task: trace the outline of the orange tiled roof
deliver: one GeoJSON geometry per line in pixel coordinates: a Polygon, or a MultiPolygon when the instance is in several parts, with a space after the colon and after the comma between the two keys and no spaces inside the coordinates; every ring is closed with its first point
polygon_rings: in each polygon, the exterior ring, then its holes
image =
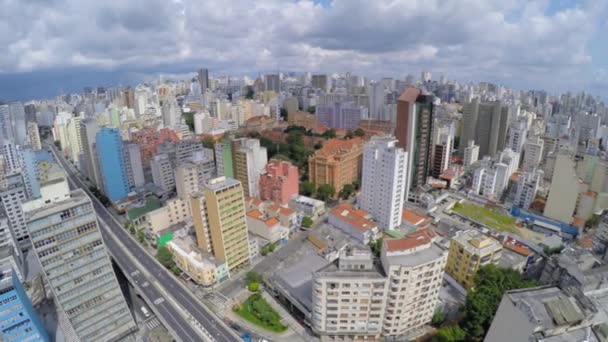
{"type": "Polygon", "coordinates": [[[315,152],[314,156],[318,156],[329,157],[333,156],[343,151],[350,151],[356,146],[364,144],[364,140],[359,137],[355,137],[347,140],[338,139],[336,138],[327,140],[323,145],[323,147],[315,152]]]}
{"type": "Polygon", "coordinates": [[[288,208],[282,207],[281,206],[279,210],[280,214],[288,216],[292,215],[296,212],[293,210],[288,208]]]}
{"type": "Polygon", "coordinates": [[[589,249],[593,248],[593,239],[589,236],[584,236],[579,239],[578,242],[579,245],[584,248],[589,249]]]}
{"type": "Polygon", "coordinates": [[[409,87],[399,96],[398,100],[401,101],[406,101],[411,103],[415,102],[415,101],[420,94],[420,90],[414,87],[409,87]]]}
{"type": "Polygon", "coordinates": [[[352,207],[352,205],[346,203],[342,203],[333,208],[330,212],[330,214],[343,221],[344,221],[355,228],[361,231],[369,231],[369,230],[377,227],[376,223],[368,219],[369,213],[361,209],[357,210],[352,207]]]}
{"type": "Polygon", "coordinates": [[[585,220],[582,218],[578,217],[574,217],[572,224],[577,227],[580,228],[584,227],[585,224],[585,220]]]}
{"type": "Polygon", "coordinates": [[[253,218],[260,219],[263,215],[260,211],[256,210],[252,210],[248,212],[247,211],[247,215],[253,218]]]}
{"type": "Polygon", "coordinates": [[[403,220],[410,224],[415,225],[419,224],[428,218],[427,216],[412,210],[406,209],[404,208],[402,212],[402,220],[403,220]]]}
{"type": "Polygon", "coordinates": [[[406,237],[398,239],[389,239],[384,242],[386,250],[390,252],[401,251],[417,247],[431,243],[437,235],[431,228],[424,228],[407,235],[406,237]]]}

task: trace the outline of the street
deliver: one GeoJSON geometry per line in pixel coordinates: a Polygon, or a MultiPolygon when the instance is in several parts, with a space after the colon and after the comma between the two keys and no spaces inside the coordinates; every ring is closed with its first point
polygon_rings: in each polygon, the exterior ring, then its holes
{"type": "Polygon", "coordinates": [[[167,328],[174,332],[181,341],[201,341],[201,336],[191,325],[188,320],[184,319],[177,308],[170,301],[175,300],[183,309],[202,329],[206,330],[213,339],[207,337],[208,340],[217,341],[240,341],[237,335],[211,312],[180,284],[178,280],[161,265],[137,243],[121,225],[116,222],[109,212],[97,199],[74,173],[67,163],[60,155],[54,146],[50,146],[54,155],[67,174],[71,185],[76,188],[80,188],[87,192],[92,201],[100,222],[100,228],[108,250],[124,273],[133,281],[142,292],[142,296],[147,299],[149,305],[158,311],[159,317],[169,325],[167,328]],[[168,293],[172,298],[167,298],[168,293]]]}

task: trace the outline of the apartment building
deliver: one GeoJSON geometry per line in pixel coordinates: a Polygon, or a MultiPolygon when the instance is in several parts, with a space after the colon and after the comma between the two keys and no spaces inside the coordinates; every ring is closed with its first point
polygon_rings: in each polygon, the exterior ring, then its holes
{"type": "Polygon", "coordinates": [[[316,151],[308,160],[309,178],[311,182],[317,185],[328,184],[334,188],[336,196],[346,184],[350,184],[361,179],[362,168],[363,140],[357,137],[348,140],[336,139],[331,139],[325,142],[322,148],[316,151]]]}
{"type": "Polygon", "coordinates": [[[41,265],[53,296],[60,316],[59,320],[68,341],[117,341],[133,333],[137,329],[115,275],[98,226],[97,217],[90,199],[81,188],[70,192],[66,179],[58,179],[46,184],[41,190],[42,197],[23,204],[33,248],[41,265]]]}
{"type": "Polygon", "coordinates": [[[450,243],[448,259],[445,270],[451,276],[466,289],[470,289],[473,285],[475,275],[480,267],[490,264],[496,264],[500,258],[502,249],[502,245],[494,239],[484,235],[479,230],[464,230],[457,233],[450,243]]]}

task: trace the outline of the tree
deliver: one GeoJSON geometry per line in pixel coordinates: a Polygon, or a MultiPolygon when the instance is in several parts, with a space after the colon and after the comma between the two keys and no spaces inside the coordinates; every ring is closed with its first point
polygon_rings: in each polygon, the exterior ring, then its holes
{"type": "Polygon", "coordinates": [[[182,115],[184,118],[186,124],[189,127],[190,131],[194,131],[194,113],[192,112],[186,112],[188,113],[183,113],[182,115]]]}
{"type": "Polygon", "coordinates": [[[354,135],[357,137],[363,137],[365,134],[364,130],[360,128],[358,128],[354,131],[354,135]]]}
{"type": "Polygon", "coordinates": [[[598,226],[600,222],[600,216],[598,215],[592,215],[592,217],[588,219],[585,223],[585,227],[589,229],[589,228],[593,228],[598,226]]]}
{"type": "Polygon", "coordinates": [[[555,248],[545,247],[544,250],[543,250],[546,255],[551,256],[551,255],[561,253],[561,252],[564,248],[564,245],[559,245],[561,246],[553,247],[555,248]]]}
{"type": "Polygon", "coordinates": [[[354,132],[350,130],[348,130],[344,137],[345,140],[352,139],[354,136],[354,132]]]}
{"type": "Polygon", "coordinates": [[[435,327],[440,327],[445,321],[447,317],[446,313],[440,310],[436,310],[432,318],[431,325],[435,327]]]}
{"type": "Polygon", "coordinates": [[[262,280],[262,276],[259,273],[251,271],[252,272],[248,272],[245,277],[245,284],[248,286],[253,283],[261,283],[263,279],[262,280]]]}
{"type": "Polygon", "coordinates": [[[314,223],[312,219],[310,217],[306,216],[305,215],[302,219],[302,221],[301,225],[306,228],[310,228],[314,223]]]}
{"type": "Polygon", "coordinates": [[[136,230],[134,226],[132,225],[129,226],[129,233],[130,231],[131,235],[135,235],[136,234],[136,230]]]}
{"type": "Polygon", "coordinates": [[[137,232],[138,241],[142,244],[146,243],[145,242],[145,235],[143,229],[142,229],[137,232]]]}
{"type": "Polygon", "coordinates": [[[61,150],[61,142],[59,140],[55,140],[54,143],[54,144],[57,148],[57,149],[61,150]]]}
{"type": "Polygon", "coordinates": [[[180,276],[182,272],[180,268],[176,265],[175,264],[169,269],[175,274],[173,275],[180,276]]]}
{"type": "Polygon", "coordinates": [[[352,184],[357,192],[360,188],[360,181],[358,180],[354,180],[352,184]]]}
{"type": "Polygon", "coordinates": [[[255,94],[252,86],[246,86],[245,97],[247,99],[253,99],[254,95],[255,94]]]}
{"type": "Polygon", "coordinates": [[[317,190],[317,199],[321,200],[322,201],[326,201],[332,198],[335,194],[335,189],[332,185],[328,184],[323,184],[319,186],[317,190]]]}
{"type": "Polygon", "coordinates": [[[288,117],[288,112],[285,108],[281,108],[280,111],[280,117],[281,117],[283,121],[287,121],[288,117]]]}
{"type": "Polygon", "coordinates": [[[323,145],[319,142],[318,142],[314,145],[314,149],[316,150],[321,149],[323,145]]]}
{"type": "Polygon", "coordinates": [[[345,184],[339,194],[340,198],[344,199],[344,200],[348,199],[351,195],[355,193],[355,188],[353,184],[345,184]]]}
{"type": "Polygon", "coordinates": [[[257,282],[253,282],[248,285],[248,287],[249,291],[254,292],[255,292],[259,291],[260,285],[261,284],[257,282]]]}
{"type": "Polygon", "coordinates": [[[303,181],[300,185],[300,193],[301,193],[305,196],[313,196],[314,194],[316,189],[315,184],[309,181],[303,181]]]}
{"type": "Polygon", "coordinates": [[[213,149],[216,143],[214,139],[210,137],[206,137],[201,141],[204,148],[209,148],[213,149]]]}
{"type": "Polygon", "coordinates": [[[314,114],[316,111],[316,107],[314,106],[309,106],[307,109],[308,112],[312,114],[314,114]]]}
{"type": "Polygon", "coordinates": [[[333,128],[329,128],[331,129],[326,130],[321,136],[327,139],[335,138],[336,136],[336,132],[333,128]]]}
{"type": "Polygon", "coordinates": [[[504,293],[509,290],[532,287],[538,284],[534,281],[528,281],[524,280],[519,272],[509,269],[503,269],[491,264],[480,268],[476,274],[474,280],[474,286],[469,292],[467,296],[464,309],[465,313],[464,319],[461,326],[472,339],[481,338],[489,328],[504,293]]]}
{"type": "Polygon", "coordinates": [[[156,258],[163,266],[169,269],[170,269],[175,265],[172,252],[165,246],[160,246],[157,250],[156,258]]]}
{"type": "Polygon", "coordinates": [[[437,333],[432,340],[434,342],[456,342],[465,341],[467,336],[466,337],[466,332],[457,325],[456,325],[440,329],[439,329],[437,333]]]}
{"type": "Polygon", "coordinates": [[[369,244],[368,244],[372,252],[376,258],[380,257],[381,249],[383,242],[383,238],[379,238],[374,241],[370,241],[369,244]]]}

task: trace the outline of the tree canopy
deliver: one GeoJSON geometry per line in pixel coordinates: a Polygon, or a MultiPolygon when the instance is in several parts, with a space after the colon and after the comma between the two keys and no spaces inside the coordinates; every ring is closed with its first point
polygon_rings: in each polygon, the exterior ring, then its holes
{"type": "Polygon", "coordinates": [[[171,251],[165,246],[159,246],[157,250],[157,253],[156,257],[159,262],[165,267],[171,269],[175,264],[174,265],[173,255],[171,251]]]}
{"type": "Polygon", "coordinates": [[[317,194],[316,192],[317,199],[318,199],[322,201],[326,201],[332,198],[335,194],[335,189],[332,185],[328,184],[321,184],[317,189],[317,194]]]}
{"type": "Polygon", "coordinates": [[[305,215],[302,219],[302,226],[306,228],[310,228],[313,224],[314,223],[312,219],[310,217],[306,216],[305,215]]]}

